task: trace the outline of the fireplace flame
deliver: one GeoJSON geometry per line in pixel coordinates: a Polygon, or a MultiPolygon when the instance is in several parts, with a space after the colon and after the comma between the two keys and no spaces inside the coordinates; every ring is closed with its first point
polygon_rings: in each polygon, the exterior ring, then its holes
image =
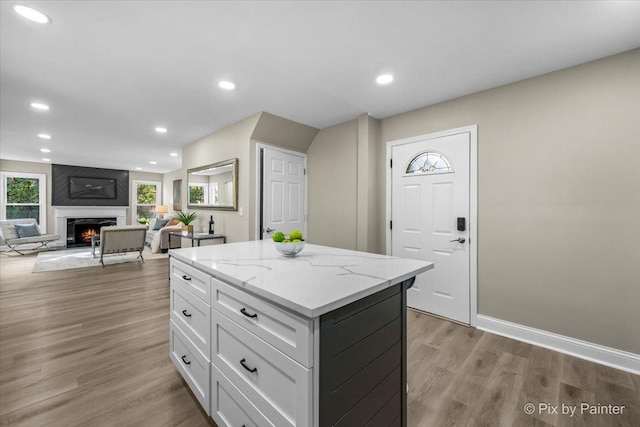
{"type": "Polygon", "coordinates": [[[99,234],[98,230],[91,228],[89,228],[81,233],[81,240],[84,242],[89,242],[91,241],[91,237],[95,236],[99,234]]]}

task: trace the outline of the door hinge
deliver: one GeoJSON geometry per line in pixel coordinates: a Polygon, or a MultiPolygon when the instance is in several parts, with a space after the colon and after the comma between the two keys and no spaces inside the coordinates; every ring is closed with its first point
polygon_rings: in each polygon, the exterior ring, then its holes
{"type": "Polygon", "coordinates": [[[390,168],[392,168],[392,159],[390,159],[390,168]]]}
{"type": "Polygon", "coordinates": [[[390,221],[390,228],[392,231],[392,221],[390,221]]]}
{"type": "Polygon", "coordinates": [[[304,171],[303,174],[306,175],[306,171],[307,173],[306,168],[304,168],[303,171],[304,171]]]}

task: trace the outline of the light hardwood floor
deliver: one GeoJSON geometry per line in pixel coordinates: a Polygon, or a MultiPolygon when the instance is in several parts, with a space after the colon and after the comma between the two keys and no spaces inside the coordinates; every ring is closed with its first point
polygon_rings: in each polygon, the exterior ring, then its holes
{"type": "Polygon", "coordinates": [[[409,385],[408,414],[409,426],[592,426],[596,427],[615,426],[640,427],[640,377],[560,353],[459,325],[409,310],[408,323],[408,377],[409,385]],[[594,405],[626,405],[622,415],[600,415],[580,414],[580,406],[582,402],[594,405]],[[577,410],[573,417],[561,414],[563,402],[568,407],[577,404],[577,410]],[[551,414],[551,409],[539,412],[541,402],[558,406],[558,414],[551,414]],[[528,402],[537,406],[533,415],[527,415],[523,409],[528,402]]]}
{"type": "MultiPolygon", "coordinates": [[[[200,409],[168,358],[168,325],[169,319],[168,260],[161,260],[55,272],[32,273],[35,255],[21,257],[0,254],[0,424],[15,426],[215,426],[200,409]]],[[[410,311],[408,325],[409,347],[409,426],[640,426],[640,377],[410,311]],[[567,416],[546,414],[526,415],[522,409],[525,403],[582,403],[626,404],[624,415],[567,416]]]]}

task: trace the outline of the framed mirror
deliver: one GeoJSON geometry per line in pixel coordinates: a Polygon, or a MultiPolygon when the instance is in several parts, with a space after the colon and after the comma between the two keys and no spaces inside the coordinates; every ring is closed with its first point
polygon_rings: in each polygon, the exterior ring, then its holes
{"type": "Polygon", "coordinates": [[[238,200],[238,159],[236,158],[187,170],[187,208],[196,209],[237,210],[238,200]]]}

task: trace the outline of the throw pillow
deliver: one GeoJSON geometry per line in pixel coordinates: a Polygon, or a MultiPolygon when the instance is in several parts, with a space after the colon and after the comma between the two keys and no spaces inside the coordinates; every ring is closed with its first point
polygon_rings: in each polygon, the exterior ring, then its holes
{"type": "Polygon", "coordinates": [[[167,226],[171,226],[181,224],[180,220],[174,217],[173,219],[172,217],[167,225],[167,226]]]}
{"type": "Polygon", "coordinates": [[[15,224],[16,231],[19,237],[19,238],[32,237],[40,236],[41,234],[36,223],[32,224],[15,224]]]}
{"type": "Polygon", "coordinates": [[[165,226],[169,221],[169,219],[157,219],[154,225],[153,230],[159,230],[165,226]]]}

